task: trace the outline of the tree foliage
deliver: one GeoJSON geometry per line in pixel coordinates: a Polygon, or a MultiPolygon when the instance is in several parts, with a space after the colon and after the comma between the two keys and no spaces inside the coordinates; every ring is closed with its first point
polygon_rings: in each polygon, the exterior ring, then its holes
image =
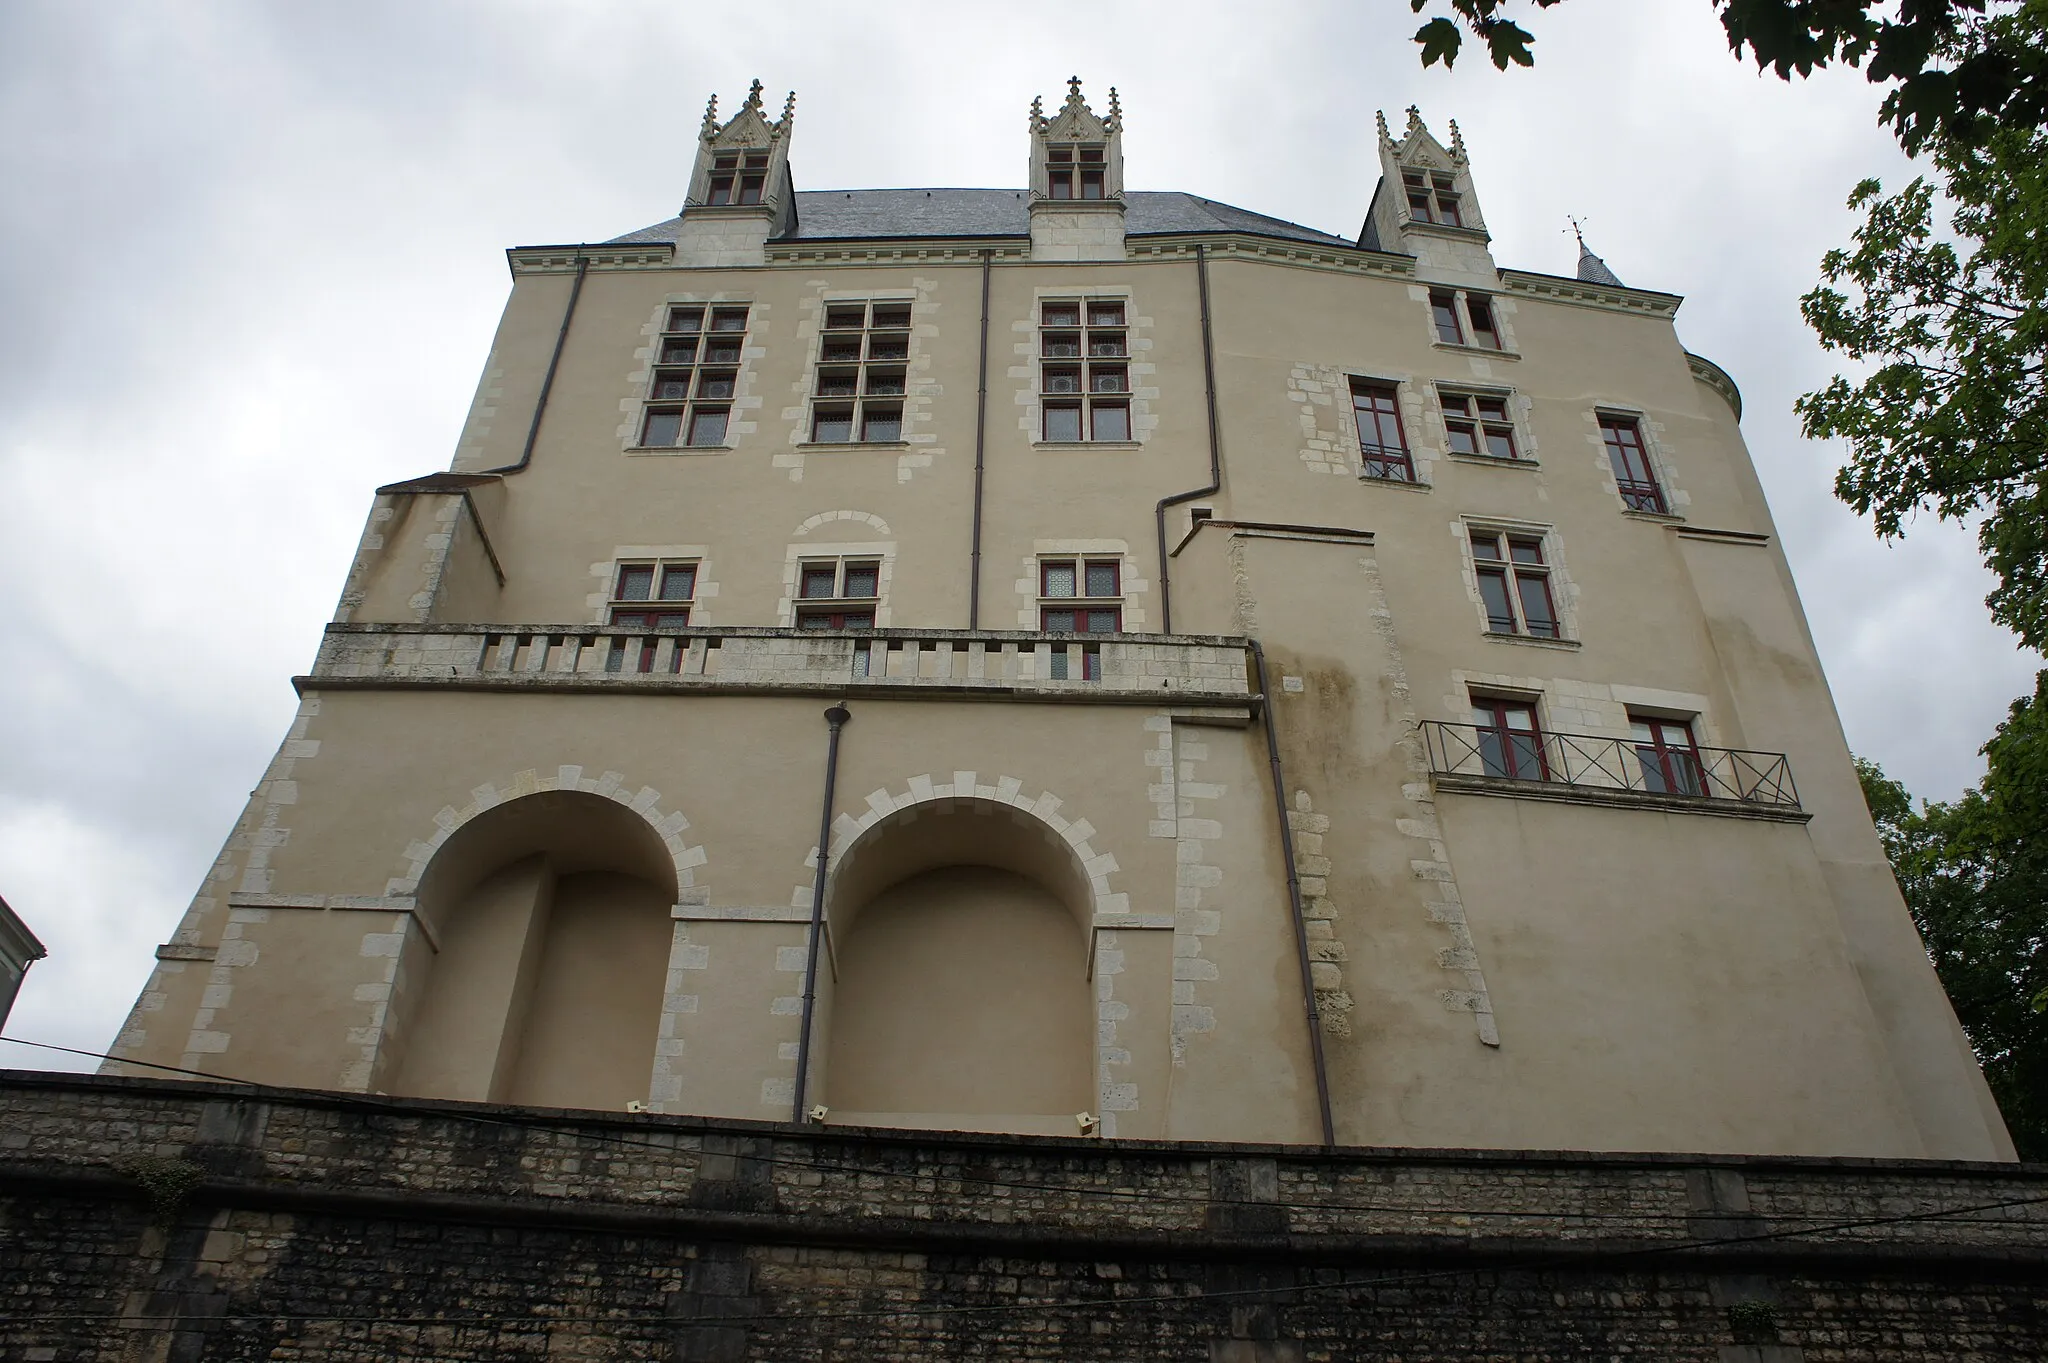
{"type": "Polygon", "coordinates": [[[2048,672],[2040,674],[2034,695],[2020,699],[1984,749],[1989,769],[1980,785],[1952,804],[1922,803],[1917,810],[1903,785],[1886,777],[1876,764],[1858,760],[1864,793],[1906,903],[2024,1160],[2048,1160],[2048,1016],[2035,1003],[2048,985],[2048,672]]]}
{"type": "Polygon", "coordinates": [[[1859,184],[1849,203],[1867,213],[1851,248],[1830,251],[1823,260],[1824,283],[1802,299],[1802,311],[1824,347],[1870,368],[1858,383],[1841,376],[1796,404],[1808,437],[1845,439],[1850,457],[1837,476],[1836,493],[1887,537],[1900,535],[1921,506],[1956,521],[1977,517],[1980,548],[1999,583],[1987,600],[1994,618],[2036,649],[2048,644],[2048,236],[2048,130],[1996,129],[1975,145],[1937,141],[1934,160],[1944,182],[1950,230],[1939,230],[1936,189],[1923,177],[1888,198],[1874,179],[1859,184]]]}
{"type": "MultiPolygon", "coordinates": [[[[1985,20],[2013,7],[1998,0],[1710,0],[1718,11],[1731,51],[1788,80],[1836,62],[1864,70],[1870,82],[1890,86],[1880,114],[1909,152],[1917,152],[1937,133],[1955,140],[1973,137],[1988,124],[2038,127],[2048,122],[2048,72],[2036,54],[1985,20]]],[[[1409,0],[1416,14],[1439,5],[1450,11],[1427,19],[1415,35],[1425,65],[1456,62],[1467,30],[1484,44],[1496,68],[1533,64],[1533,35],[1506,15],[1512,0],[1409,0]]],[[[1551,8],[1563,0],[1526,0],[1536,10],[1551,8]]],[[[2041,9],[2044,0],[2019,0],[2019,9],[2041,9]]]]}

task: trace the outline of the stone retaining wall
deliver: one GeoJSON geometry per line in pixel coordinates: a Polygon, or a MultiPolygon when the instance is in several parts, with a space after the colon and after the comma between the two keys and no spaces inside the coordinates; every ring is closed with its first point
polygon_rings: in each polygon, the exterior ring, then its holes
{"type": "Polygon", "coordinates": [[[665,1117],[637,1118],[137,1080],[0,1074],[0,1357],[25,1360],[748,1359],[1309,1360],[1987,1360],[2048,1357],[2048,1168],[1943,1163],[1228,1146],[867,1132],[665,1117]]]}

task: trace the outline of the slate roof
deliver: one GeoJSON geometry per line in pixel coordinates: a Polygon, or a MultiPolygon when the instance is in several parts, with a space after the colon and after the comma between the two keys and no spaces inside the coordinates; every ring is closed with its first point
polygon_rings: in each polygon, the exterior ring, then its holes
{"type": "MultiPolygon", "coordinates": [[[[1026,237],[1029,233],[1028,199],[1022,190],[933,188],[808,191],[796,192],[797,231],[781,240],[830,240],[888,238],[1026,237]]],[[[1237,232],[1328,245],[1354,246],[1351,240],[1186,193],[1133,190],[1126,194],[1126,235],[1237,232]]],[[[676,218],[613,239],[615,243],[674,241],[680,219],[676,218]]]]}

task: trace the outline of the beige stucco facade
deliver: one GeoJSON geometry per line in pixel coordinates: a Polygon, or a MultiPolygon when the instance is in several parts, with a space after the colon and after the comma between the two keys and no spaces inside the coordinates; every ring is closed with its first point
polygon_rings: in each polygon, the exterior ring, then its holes
{"type": "MultiPolygon", "coordinates": [[[[1381,129],[1385,178],[1359,245],[1196,199],[1124,192],[1119,111],[1098,118],[1074,92],[1055,116],[1034,111],[1028,190],[796,194],[786,172],[792,113],[708,118],[680,219],[608,244],[513,250],[513,288],[450,472],[380,490],[296,720],[117,1041],[122,1059],[313,1088],[786,1120],[815,1105],[827,1122],[1198,1140],[1321,1142],[1363,1144],[2012,1159],[2010,1142],[1888,874],[1722,371],[1681,347],[1673,295],[1496,267],[1463,144],[1381,129]],[[875,439],[825,439],[833,333],[853,307],[875,333],[908,308],[907,344],[878,370],[875,439]],[[680,314],[745,316],[710,398],[661,399],[680,314]],[[689,569],[686,597],[626,602],[621,567],[689,569]],[[1514,457],[1462,451],[1456,424],[1484,397],[1514,457]],[[723,154],[762,167],[757,203],[718,187],[723,154]],[[647,445],[666,411],[689,433],[703,410],[718,439],[647,445]],[[1053,440],[1066,402],[1114,438],[1053,440]],[[1399,426],[1362,446],[1357,404],[1375,400],[1399,426]],[[1114,613],[1102,633],[1047,629],[1072,609],[1114,613]],[[828,809],[826,706],[846,707],[828,809]],[[1640,439],[1644,477],[1622,478],[1614,431],[1640,439]],[[688,611],[687,627],[614,622],[634,609],[688,611]],[[1433,206],[1401,206],[1418,173],[1433,206]]],[[[693,334],[698,383],[717,333],[693,334]]]]}

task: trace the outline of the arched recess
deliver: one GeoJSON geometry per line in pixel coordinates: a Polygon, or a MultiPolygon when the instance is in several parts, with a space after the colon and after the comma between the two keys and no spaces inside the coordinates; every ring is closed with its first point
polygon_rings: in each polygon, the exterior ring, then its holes
{"type": "Polygon", "coordinates": [[[659,1025],[679,872],[663,833],[639,809],[582,789],[533,793],[493,805],[452,829],[424,867],[417,889],[418,911],[441,947],[428,971],[410,977],[409,1024],[402,1027],[392,1091],[404,1094],[544,1106],[618,1110],[645,1093],[659,1025]]]}
{"type": "Polygon", "coordinates": [[[1027,811],[996,800],[945,799],[896,810],[872,823],[838,855],[827,879],[827,910],[837,978],[822,982],[813,1087],[839,1123],[1072,1135],[1075,1113],[1097,1107],[1095,1000],[1089,977],[1095,892],[1087,869],[1060,832],[1027,811]]]}

